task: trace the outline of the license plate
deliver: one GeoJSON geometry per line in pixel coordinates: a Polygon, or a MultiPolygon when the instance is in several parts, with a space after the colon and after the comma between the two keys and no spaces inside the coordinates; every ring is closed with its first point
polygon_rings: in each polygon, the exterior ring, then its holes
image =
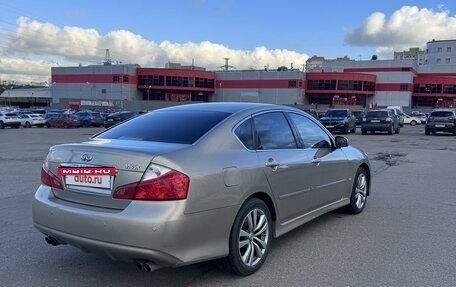
{"type": "Polygon", "coordinates": [[[65,181],[67,185],[79,186],[84,187],[91,187],[107,189],[111,189],[112,185],[112,176],[98,175],[71,175],[65,177],[65,181]]]}
{"type": "Polygon", "coordinates": [[[107,119],[108,123],[109,122],[113,121],[113,119],[107,119]]]}
{"type": "Polygon", "coordinates": [[[334,128],[334,126],[332,125],[327,125],[326,128],[334,128]]]}
{"type": "Polygon", "coordinates": [[[371,120],[372,123],[379,123],[381,121],[379,120],[371,120]]]}
{"type": "Polygon", "coordinates": [[[441,128],[445,127],[445,125],[437,124],[436,123],[435,127],[441,128]]]}
{"type": "Polygon", "coordinates": [[[107,189],[111,189],[112,187],[113,179],[116,172],[115,168],[111,167],[58,167],[58,175],[64,176],[66,185],[85,187],[89,187],[107,189]]]}

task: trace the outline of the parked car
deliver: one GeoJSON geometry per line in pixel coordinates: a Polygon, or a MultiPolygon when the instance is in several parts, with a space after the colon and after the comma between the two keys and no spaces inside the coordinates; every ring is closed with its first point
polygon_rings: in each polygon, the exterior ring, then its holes
{"type": "Polygon", "coordinates": [[[63,114],[57,114],[56,116],[52,116],[46,120],[46,127],[50,128],[52,127],[56,127],[61,128],[59,127],[66,128],[73,127],[77,128],[81,126],[81,122],[79,120],[75,115],[71,114],[67,114],[61,113],[63,114]]]}
{"type": "Polygon", "coordinates": [[[80,121],[82,126],[84,127],[88,127],[93,126],[98,127],[103,126],[104,122],[103,118],[99,112],[87,111],[79,111],[81,112],[77,112],[73,115],[77,116],[80,121]]]}
{"type": "Polygon", "coordinates": [[[46,121],[42,115],[38,114],[22,114],[18,116],[21,122],[21,126],[25,127],[26,128],[30,128],[33,126],[44,127],[44,126],[46,123],[46,121]]]}
{"type": "Polygon", "coordinates": [[[371,110],[366,113],[363,119],[363,122],[361,127],[361,131],[364,136],[369,132],[374,133],[377,131],[384,131],[388,132],[388,134],[392,135],[394,130],[395,134],[400,132],[400,127],[398,118],[396,117],[391,109],[385,109],[381,110],[371,110]]]}
{"type": "Polygon", "coordinates": [[[362,120],[365,112],[364,110],[353,110],[352,112],[356,119],[356,125],[360,125],[362,124],[362,120]]]}
{"type": "Polygon", "coordinates": [[[424,113],[417,113],[410,115],[412,116],[419,120],[421,124],[425,124],[427,120],[428,114],[424,113]]]}
{"type": "Polygon", "coordinates": [[[121,112],[116,112],[108,115],[108,116],[105,117],[104,122],[104,127],[107,128],[117,124],[126,120],[128,120],[134,117],[138,116],[138,114],[137,112],[129,111],[119,111],[121,112]]]}
{"type": "Polygon", "coordinates": [[[427,120],[425,127],[425,135],[434,134],[437,132],[444,132],[451,133],[456,136],[456,113],[454,109],[436,109],[431,112],[427,120]]]}
{"type": "Polygon", "coordinates": [[[409,125],[414,126],[421,123],[421,119],[419,119],[416,117],[405,114],[403,114],[404,120],[404,124],[408,124],[409,125]]]}
{"type": "Polygon", "coordinates": [[[222,257],[229,270],[240,275],[249,275],[258,270],[266,260],[273,239],[329,211],[343,207],[347,212],[355,214],[362,212],[370,195],[371,171],[368,158],[365,153],[349,145],[345,137],[332,135],[316,119],[295,108],[275,105],[252,103],[205,103],[176,106],[150,112],[103,131],[84,143],[57,145],[51,148],[41,171],[41,184],[36,191],[32,210],[34,226],[45,235],[46,241],[52,245],[68,243],[84,250],[109,254],[110,258],[133,262],[141,269],[149,271],[165,266],[175,267],[222,257]]]}
{"type": "Polygon", "coordinates": [[[348,134],[349,132],[356,133],[356,118],[349,109],[329,109],[321,119],[320,117],[320,121],[330,132],[337,131],[341,132],[344,134],[348,134]]]}
{"type": "Polygon", "coordinates": [[[0,112],[0,129],[2,129],[6,127],[9,127],[20,128],[21,124],[21,122],[17,114],[9,112],[0,112]]]}

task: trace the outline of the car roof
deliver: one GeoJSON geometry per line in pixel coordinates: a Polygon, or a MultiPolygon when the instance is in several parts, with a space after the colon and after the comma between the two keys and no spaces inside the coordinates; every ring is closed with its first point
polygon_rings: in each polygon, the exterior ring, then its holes
{"type": "Polygon", "coordinates": [[[271,104],[257,103],[249,103],[227,102],[219,102],[215,103],[204,103],[188,104],[160,109],[161,110],[172,110],[181,111],[185,110],[190,111],[215,111],[231,113],[236,113],[245,110],[252,110],[268,108],[293,109],[296,109],[285,106],[271,104]]]}

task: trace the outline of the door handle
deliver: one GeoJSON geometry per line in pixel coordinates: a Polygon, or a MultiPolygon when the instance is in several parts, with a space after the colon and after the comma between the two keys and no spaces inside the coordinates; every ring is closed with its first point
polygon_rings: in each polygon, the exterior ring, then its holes
{"type": "Polygon", "coordinates": [[[269,158],[267,162],[265,164],[266,167],[270,167],[273,170],[277,170],[280,165],[280,163],[276,162],[273,158],[269,158]]]}

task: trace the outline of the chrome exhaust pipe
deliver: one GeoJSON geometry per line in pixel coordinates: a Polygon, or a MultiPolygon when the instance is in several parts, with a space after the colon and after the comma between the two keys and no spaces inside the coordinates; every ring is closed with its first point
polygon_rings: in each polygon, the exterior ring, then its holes
{"type": "Polygon", "coordinates": [[[161,268],[162,267],[152,262],[144,261],[136,261],[135,263],[136,267],[140,270],[143,270],[147,272],[151,272],[161,268]]]}

